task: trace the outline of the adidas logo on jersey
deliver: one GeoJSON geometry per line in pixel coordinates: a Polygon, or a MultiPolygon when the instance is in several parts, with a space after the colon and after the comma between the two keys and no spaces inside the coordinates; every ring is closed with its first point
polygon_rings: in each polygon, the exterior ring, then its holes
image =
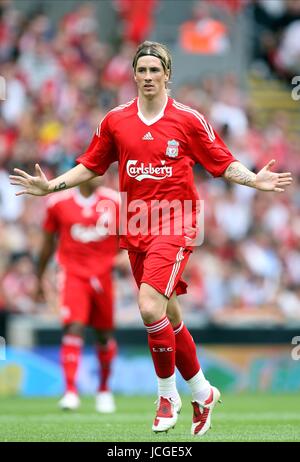
{"type": "Polygon", "coordinates": [[[147,132],[143,137],[142,139],[145,140],[152,140],[154,139],[150,132],[147,132]]]}

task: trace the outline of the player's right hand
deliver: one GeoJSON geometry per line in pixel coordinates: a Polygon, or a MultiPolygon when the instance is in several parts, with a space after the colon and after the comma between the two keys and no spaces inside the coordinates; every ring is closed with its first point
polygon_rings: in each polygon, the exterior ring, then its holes
{"type": "Polygon", "coordinates": [[[21,186],[25,188],[15,194],[17,196],[25,194],[29,194],[39,196],[45,195],[49,193],[49,182],[38,164],[35,164],[35,170],[36,176],[32,176],[24,171],[14,167],[14,172],[19,175],[9,175],[11,185],[21,186]]]}

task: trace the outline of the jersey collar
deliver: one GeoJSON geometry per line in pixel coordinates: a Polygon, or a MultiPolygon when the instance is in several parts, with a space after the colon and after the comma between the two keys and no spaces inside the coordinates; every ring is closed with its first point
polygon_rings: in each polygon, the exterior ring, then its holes
{"type": "Polygon", "coordinates": [[[153,119],[149,120],[144,117],[140,109],[139,104],[139,98],[137,98],[137,104],[138,112],[137,114],[140,119],[145,125],[149,126],[155,123],[163,117],[167,105],[169,101],[169,97],[167,95],[166,100],[166,101],[162,109],[161,110],[153,119]]]}

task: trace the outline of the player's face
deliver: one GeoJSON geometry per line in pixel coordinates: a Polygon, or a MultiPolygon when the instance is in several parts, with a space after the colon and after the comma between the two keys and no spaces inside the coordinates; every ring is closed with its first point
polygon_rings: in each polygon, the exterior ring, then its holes
{"type": "Polygon", "coordinates": [[[165,94],[166,88],[166,83],[169,77],[165,72],[161,62],[159,58],[150,55],[148,56],[144,56],[138,59],[135,71],[134,77],[137,84],[139,96],[144,96],[148,98],[152,98],[158,95],[165,94]]]}

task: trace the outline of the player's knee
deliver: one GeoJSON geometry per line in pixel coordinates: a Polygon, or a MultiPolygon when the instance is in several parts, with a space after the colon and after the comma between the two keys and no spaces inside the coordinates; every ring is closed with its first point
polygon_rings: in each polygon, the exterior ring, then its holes
{"type": "Polygon", "coordinates": [[[145,295],[140,295],[138,300],[140,312],[142,318],[145,323],[150,323],[154,322],[158,320],[162,317],[163,313],[161,308],[158,303],[153,297],[145,295]]]}
{"type": "Polygon", "coordinates": [[[168,303],[167,310],[167,316],[169,320],[173,327],[177,326],[181,323],[182,319],[181,309],[176,297],[176,295],[173,295],[169,301],[168,303]]]}
{"type": "Polygon", "coordinates": [[[178,313],[171,313],[167,312],[167,316],[169,320],[173,327],[175,327],[179,325],[181,323],[182,319],[180,314],[178,313]]]}

